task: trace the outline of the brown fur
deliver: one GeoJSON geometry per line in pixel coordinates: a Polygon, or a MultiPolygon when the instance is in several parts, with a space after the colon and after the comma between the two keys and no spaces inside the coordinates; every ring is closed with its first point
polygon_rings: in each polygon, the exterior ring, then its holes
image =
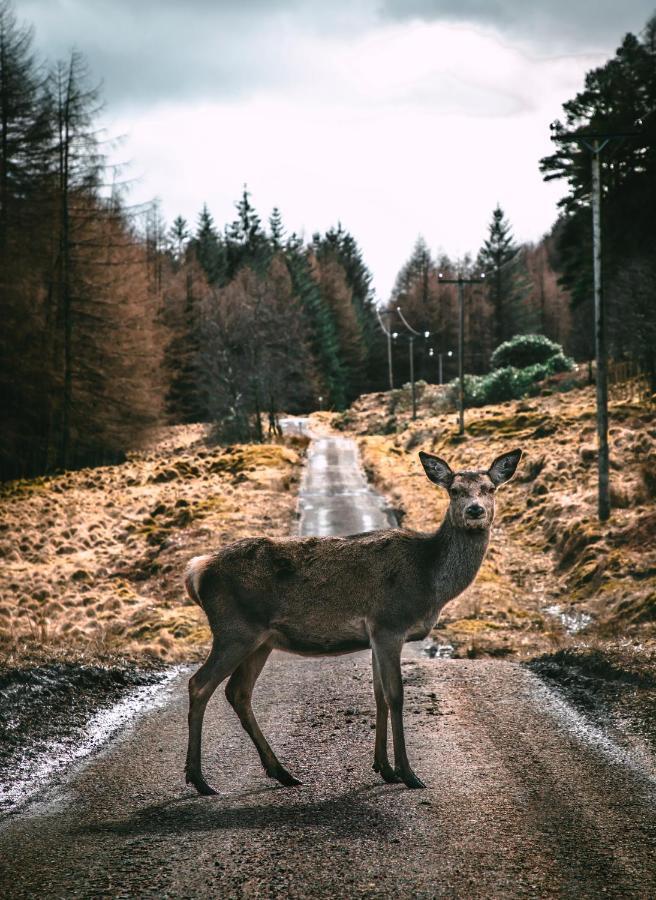
{"type": "Polygon", "coordinates": [[[249,703],[253,685],[272,648],[304,655],[331,655],[373,648],[374,689],[378,712],[374,767],[388,781],[403,780],[410,788],[423,786],[407,762],[403,733],[400,653],[403,642],[426,637],[444,605],[472,584],[485,555],[494,514],[494,488],[512,477],[521,454],[517,450],[499,457],[488,471],[453,473],[445,462],[428,454],[419,454],[429,479],[450,491],[451,503],[438,532],[427,534],[395,529],[343,537],[272,540],[262,537],[239,541],[213,554],[192,559],[184,581],[191,598],[204,608],[215,639],[210,657],[190,681],[190,736],[186,770],[188,779],[202,793],[213,793],[201,775],[200,740],[204,707],[218,683],[231,674],[226,693],[255,744],[268,774],[289,785],[296,782],[278,761],[258,728],[249,703]],[[397,770],[392,769],[387,758],[387,709],[391,712],[397,770]]]}

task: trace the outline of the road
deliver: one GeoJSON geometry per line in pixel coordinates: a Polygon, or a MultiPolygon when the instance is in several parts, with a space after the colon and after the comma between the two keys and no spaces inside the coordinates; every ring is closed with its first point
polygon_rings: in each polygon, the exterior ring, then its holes
{"type": "MultiPolygon", "coordinates": [[[[182,771],[186,737],[185,680],[174,682],[168,704],[143,716],[107,748],[10,820],[0,830],[0,895],[13,897],[560,897],[652,897],[656,895],[656,778],[651,759],[629,756],[588,725],[535,676],[516,664],[499,661],[404,659],[407,735],[413,767],[429,786],[421,792],[382,783],[372,770],[374,706],[367,654],[315,660],[274,654],[257,685],[254,704],[261,725],[283,762],[304,784],[286,789],[264,777],[253,747],[219,691],[207,710],[205,733],[205,772],[220,795],[203,799],[184,786],[182,771]]],[[[341,439],[315,442],[303,484],[301,530],[346,527],[329,485],[345,492],[346,522],[382,523],[388,518],[380,501],[375,519],[370,494],[352,471],[358,460],[354,448],[341,439]]]]}

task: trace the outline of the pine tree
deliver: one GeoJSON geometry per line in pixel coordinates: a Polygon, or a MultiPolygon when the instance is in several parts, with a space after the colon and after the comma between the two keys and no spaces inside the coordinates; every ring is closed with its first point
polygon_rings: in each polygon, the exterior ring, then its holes
{"type": "Polygon", "coordinates": [[[347,399],[351,400],[358,396],[363,381],[366,362],[366,347],[363,340],[362,330],[352,298],[352,292],[347,280],[345,271],[337,260],[328,256],[311,260],[312,270],[320,288],[322,299],[331,312],[337,333],[340,360],[345,376],[347,399]]]}
{"type": "MultiPolygon", "coordinates": [[[[656,27],[655,15],[648,22],[641,36],[627,34],[613,57],[603,65],[587,73],[583,88],[574,98],[563,105],[564,121],[555,124],[555,136],[580,131],[619,133],[638,130],[629,140],[612,142],[601,155],[602,204],[602,276],[607,307],[609,351],[613,357],[632,356],[639,360],[656,384],[656,310],[645,308],[635,273],[639,271],[649,284],[656,280],[656,265],[652,248],[656,245],[656,222],[653,215],[656,199],[656,27]]],[[[592,296],[591,169],[589,151],[576,140],[559,140],[555,152],[541,160],[540,166],[545,180],[560,179],[567,181],[568,191],[560,204],[562,212],[556,231],[556,249],[565,287],[571,292],[574,348],[576,355],[589,358],[593,355],[592,327],[593,309],[592,296]]]]}
{"type": "Polygon", "coordinates": [[[5,0],[0,0],[0,262],[5,252],[9,252],[8,239],[10,227],[17,235],[21,225],[27,226],[26,216],[29,210],[29,200],[39,189],[43,190],[44,165],[51,133],[48,112],[41,88],[42,78],[32,54],[32,29],[18,25],[11,5],[5,0]]]}
{"type": "Polygon", "coordinates": [[[90,199],[98,188],[103,164],[93,127],[93,119],[98,111],[98,90],[87,87],[88,71],[84,58],[74,50],[67,61],[57,63],[50,74],[49,87],[55,118],[55,131],[52,153],[56,181],[53,195],[56,248],[52,278],[57,320],[60,325],[61,355],[54,365],[61,365],[62,384],[57,457],[58,466],[68,467],[71,461],[71,428],[75,362],[74,356],[75,324],[81,311],[77,302],[81,292],[77,290],[76,250],[79,245],[79,234],[90,214],[90,199]]]}
{"type": "Polygon", "coordinates": [[[169,231],[168,240],[173,258],[176,262],[180,262],[184,258],[189,240],[191,236],[188,227],[187,221],[179,214],[174,220],[169,231]]]}
{"type": "Polygon", "coordinates": [[[519,253],[519,246],[515,243],[510,224],[498,203],[492,214],[488,235],[479,253],[477,263],[486,275],[490,301],[493,309],[493,331],[494,347],[518,333],[525,333],[532,330],[530,321],[523,303],[528,288],[519,253]]]}
{"type": "Polygon", "coordinates": [[[228,282],[234,277],[241,267],[248,266],[256,271],[262,272],[266,271],[272,256],[272,249],[262,227],[260,219],[250,201],[250,194],[245,186],[240,200],[237,204],[237,218],[226,230],[226,249],[227,259],[226,274],[228,282]]]}
{"type": "Polygon", "coordinates": [[[356,396],[369,388],[371,375],[383,378],[384,368],[384,346],[380,343],[374,296],[371,286],[372,277],[370,272],[364,263],[360,249],[351,234],[339,223],[337,227],[329,229],[323,236],[317,233],[313,237],[312,245],[315,256],[320,263],[335,261],[343,271],[350,294],[350,302],[353,308],[359,332],[359,340],[362,345],[361,359],[356,366],[351,363],[349,375],[349,389],[351,398],[356,396]]]}
{"type": "Polygon", "coordinates": [[[329,403],[338,409],[345,408],[347,397],[346,374],[339,355],[339,344],[334,317],[330,308],[323,296],[319,285],[313,276],[307,253],[301,241],[293,234],[287,242],[285,249],[285,259],[292,282],[294,293],[300,301],[308,327],[311,348],[322,384],[321,393],[327,397],[329,403]]]}
{"type": "Polygon", "coordinates": [[[199,215],[197,228],[193,243],[197,258],[204,271],[210,285],[217,285],[223,282],[226,272],[226,255],[224,246],[215,227],[213,218],[205,203],[199,215]]]}
{"type": "Polygon", "coordinates": [[[270,239],[272,245],[275,251],[279,251],[283,247],[285,240],[285,232],[280,211],[278,207],[274,207],[269,219],[270,239]]]}

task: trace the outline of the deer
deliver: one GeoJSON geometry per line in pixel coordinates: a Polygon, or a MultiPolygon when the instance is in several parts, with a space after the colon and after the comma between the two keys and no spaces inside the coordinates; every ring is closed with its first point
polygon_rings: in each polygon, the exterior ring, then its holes
{"type": "Polygon", "coordinates": [[[410,766],[404,737],[401,653],[404,642],[426,639],[444,606],[472,584],[487,552],[495,511],[495,490],[513,477],[523,451],[516,449],[496,457],[487,470],[453,471],[444,459],[421,450],[419,457],[429,481],[448,492],[450,503],[436,532],[425,533],[401,529],[388,529],[340,537],[246,538],[190,561],[185,576],[186,593],[205,611],[214,640],[205,663],[189,679],[188,748],[185,767],[186,781],[203,796],[217,793],[204,779],[201,761],[201,744],[204,710],[215,689],[227,678],[226,697],[255,746],[266,774],[286,787],[301,784],[280,762],[257,724],[251,701],[254,685],[273,649],[305,656],[339,655],[371,648],[376,719],[373,769],[388,783],[401,782],[411,790],[426,787],[410,766]],[[388,758],[388,720],[392,728],[394,767],[388,758]]]}

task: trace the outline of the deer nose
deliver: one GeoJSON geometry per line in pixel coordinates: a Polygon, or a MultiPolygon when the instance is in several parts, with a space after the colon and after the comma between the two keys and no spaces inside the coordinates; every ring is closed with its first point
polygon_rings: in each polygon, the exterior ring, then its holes
{"type": "Polygon", "coordinates": [[[468,506],[465,510],[466,516],[475,519],[479,519],[484,515],[485,511],[481,505],[475,503],[468,506]]]}

